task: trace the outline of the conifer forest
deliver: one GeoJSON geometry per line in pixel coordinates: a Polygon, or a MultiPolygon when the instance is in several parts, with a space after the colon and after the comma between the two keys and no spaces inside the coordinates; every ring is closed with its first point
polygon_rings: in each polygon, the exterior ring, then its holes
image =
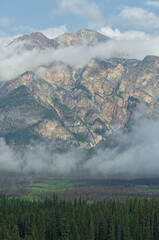
{"type": "Polygon", "coordinates": [[[43,201],[29,201],[13,198],[11,199],[1,196],[0,201],[0,240],[19,240],[23,239],[28,240],[152,240],[159,239],[159,200],[153,198],[150,200],[146,198],[139,200],[138,198],[130,199],[123,201],[114,200],[110,201],[94,202],[87,202],[80,199],[73,202],[59,201],[56,195],[53,195],[51,199],[46,197],[43,201]]]}

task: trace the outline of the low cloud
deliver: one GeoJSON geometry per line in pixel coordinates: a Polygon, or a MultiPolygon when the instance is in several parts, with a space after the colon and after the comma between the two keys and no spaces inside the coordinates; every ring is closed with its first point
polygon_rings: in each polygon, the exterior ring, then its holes
{"type": "Polygon", "coordinates": [[[73,68],[78,69],[83,67],[88,64],[90,60],[94,58],[103,59],[107,59],[111,57],[123,57],[137,59],[142,60],[145,56],[150,55],[154,55],[159,56],[159,47],[158,43],[159,41],[159,37],[151,37],[150,39],[120,40],[112,40],[102,44],[99,44],[93,47],[89,47],[85,45],[77,46],[71,46],[67,48],[51,49],[45,50],[40,52],[35,49],[31,51],[24,50],[23,46],[24,42],[11,45],[7,47],[2,44],[0,47],[1,56],[0,54],[0,81],[7,81],[16,77],[26,71],[38,71],[41,66],[49,65],[55,62],[62,62],[67,65],[69,65],[73,68]]]}
{"type": "Polygon", "coordinates": [[[44,143],[38,144],[35,142],[31,142],[29,146],[25,148],[25,150],[20,152],[14,151],[11,147],[7,146],[3,138],[1,138],[0,141],[0,169],[6,171],[11,171],[27,173],[45,173],[62,174],[68,174],[73,171],[77,170],[79,164],[81,160],[78,154],[74,151],[63,154],[54,154],[54,155],[50,153],[47,147],[44,143]]]}
{"type": "Polygon", "coordinates": [[[0,163],[1,169],[6,170],[28,173],[32,172],[35,173],[46,172],[54,174],[69,174],[78,170],[90,172],[92,175],[101,174],[106,177],[120,175],[132,177],[137,176],[159,176],[159,163],[158,159],[159,153],[159,120],[141,120],[133,128],[131,132],[127,133],[122,132],[115,137],[116,144],[114,148],[108,148],[104,150],[98,149],[96,153],[92,158],[84,160],[84,154],[81,153],[81,150],[72,151],[64,154],[50,154],[45,144],[40,144],[32,143],[24,150],[23,154],[15,153],[10,147],[6,145],[3,139],[0,139],[0,163]]]}
{"type": "Polygon", "coordinates": [[[133,130],[131,133],[123,135],[122,132],[118,137],[119,142],[117,146],[113,149],[108,149],[104,151],[100,150],[98,151],[97,155],[87,162],[86,168],[91,170],[93,174],[97,173],[101,173],[106,176],[116,175],[120,174],[130,176],[144,175],[149,176],[158,176],[159,172],[159,163],[158,159],[159,151],[159,141],[158,137],[159,131],[159,122],[157,121],[147,120],[138,125],[134,126],[133,130]]]}
{"type": "Polygon", "coordinates": [[[0,49],[1,49],[5,50],[3,49],[8,47],[6,46],[15,39],[21,36],[21,34],[13,36],[5,36],[7,35],[3,32],[1,33],[0,31],[0,49]]]}

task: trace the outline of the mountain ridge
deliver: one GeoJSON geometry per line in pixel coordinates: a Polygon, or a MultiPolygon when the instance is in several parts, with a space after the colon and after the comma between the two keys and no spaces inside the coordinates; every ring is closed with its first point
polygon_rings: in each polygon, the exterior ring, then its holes
{"type": "Polygon", "coordinates": [[[59,47],[77,46],[82,44],[86,44],[90,46],[93,46],[98,43],[102,43],[106,42],[111,39],[109,38],[104,35],[92,30],[88,29],[82,29],[74,33],[65,33],[55,38],[49,39],[51,38],[47,38],[44,34],[40,32],[36,32],[29,34],[21,36],[13,40],[9,45],[15,44],[19,42],[25,42],[25,48],[28,50],[33,50],[31,49],[36,48],[42,50],[43,50],[47,48],[52,48],[56,49],[59,47]]]}
{"type": "MultiPolygon", "coordinates": [[[[51,149],[67,146],[70,147],[91,148],[96,146],[102,141],[107,141],[111,135],[121,129],[130,127],[136,120],[136,114],[141,103],[146,105],[145,111],[148,118],[157,118],[159,114],[159,57],[155,56],[147,56],[142,60],[121,58],[97,59],[99,58],[92,59],[83,67],[75,69],[67,64],[55,61],[45,67],[45,72],[40,76],[35,72],[30,70],[7,82],[0,86],[0,136],[5,138],[8,144],[29,144],[32,138],[47,141],[51,149]]],[[[94,31],[88,30],[80,30],[73,35],[66,34],[62,35],[62,40],[58,37],[54,39],[56,43],[65,47],[72,46],[78,46],[84,42],[92,47],[95,43],[107,43],[108,38],[94,31]],[[59,44],[63,39],[63,43],[59,44]]],[[[27,36],[29,40],[28,50],[32,50],[37,45],[39,50],[44,50],[46,46],[52,46],[46,37],[40,33],[34,33],[27,36]]],[[[26,41],[26,35],[19,40],[26,41]]],[[[56,46],[54,46],[52,51],[56,50],[56,46]]]]}

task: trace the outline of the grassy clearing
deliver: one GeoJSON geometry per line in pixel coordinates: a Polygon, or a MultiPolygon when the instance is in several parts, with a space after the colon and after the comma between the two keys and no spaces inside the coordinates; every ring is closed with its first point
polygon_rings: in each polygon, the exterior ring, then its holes
{"type": "Polygon", "coordinates": [[[73,189],[73,184],[71,183],[66,182],[62,181],[49,181],[51,182],[46,182],[42,183],[42,182],[31,184],[29,184],[25,185],[25,189],[30,193],[19,197],[23,198],[32,199],[36,199],[40,197],[45,196],[49,194],[51,194],[66,191],[64,190],[69,190],[73,189]]]}
{"type": "MultiPolygon", "coordinates": [[[[122,195],[124,191],[126,193],[127,193],[131,190],[121,185],[117,189],[114,185],[105,187],[101,185],[101,186],[97,184],[98,185],[85,181],[80,180],[77,184],[76,180],[75,182],[70,182],[66,180],[47,180],[44,182],[35,183],[31,184],[27,184],[22,186],[16,186],[25,189],[29,193],[20,195],[18,196],[22,199],[33,200],[37,200],[47,195],[51,195],[54,193],[58,193],[63,194],[66,190],[70,195],[72,191],[77,191],[77,192],[82,190],[83,191],[87,190],[88,191],[94,191],[94,187],[96,189],[102,188],[105,193],[112,195],[113,192],[118,195],[122,195]]],[[[158,186],[138,185],[133,185],[131,191],[134,189],[133,192],[135,193],[142,194],[148,196],[155,195],[153,196],[158,196],[159,194],[159,190],[158,186]]],[[[96,183],[98,183],[98,180],[96,180],[96,183]]]]}
{"type": "Polygon", "coordinates": [[[159,178],[145,179],[147,178],[135,179],[128,179],[118,178],[110,179],[83,175],[79,175],[75,174],[70,176],[54,176],[47,174],[32,175],[28,175],[13,173],[8,173],[0,172],[0,194],[5,195],[9,197],[13,197],[32,201],[34,200],[43,199],[47,196],[51,196],[55,193],[59,194],[58,195],[59,199],[63,199],[70,200],[82,198],[89,202],[90,201],[99,201],[108,199],[123,199],[137,197],[146,197],[153,198],[151,197],[159,198],[159,178]]]}
{"type": "Polygon", "coordinates": [[[148,195],[152,195],[153,193],[154,196],[159,194],[159,190],[158,186],[154,186],[142,185],[136,185],[136,190],[141,193],[144,194],[148,195]]]}

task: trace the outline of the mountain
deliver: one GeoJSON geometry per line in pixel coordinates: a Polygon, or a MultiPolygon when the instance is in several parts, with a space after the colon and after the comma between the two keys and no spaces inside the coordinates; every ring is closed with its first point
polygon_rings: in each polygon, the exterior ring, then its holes
{"type": "Polygon", "coordinates": [[[36,32],[28,35],[24,35],[20,37],[19,37],[11,42],[10,45],[17,45],[21,43],[24,45],[25,49],[30,50],[34,49],[35,48],[41,50],[43,50],[49,48],[55,48],[62,47],[77,46],[82,44],[86,44],[87,45],[92,46],[99,43],[104,43],[111,39],[99,33],[92,30],[82,29],[74,33],[65,33],[54,39],[49,39],[43,34],[39,32],[36,32]]]}
{"type": "Polygon", "coordinates": [[[39,32],[36,32],[29,35],[24,35],[12,41],[9,45],[17,45],[21,43],[23,43],[24,48],[28,50],[31,50],[35,48],[38,49],[43,50],[47,48],[54,48],[56,49],[59,45],[59,43],[54,39],[49,39],[43,34],[39,32]]]}
{"type": "MultiPolygon", "coordinates": [[[[147,56],[141,61],[133,59],[118,58],[102,59],[92,59],[83,67],[76,69],[64,63],[54,62],[45,68],[48,70],[40,78],[35,72],[29,71],[25,72],[21,75],[7,82],[0,87],[0,136],[5,138],[8,144],[15,144],[23,145],[27,144],[32,140],[43,140],[47,141],[52,149],[60,148],[62,149],[72,147],[90,148],[95,146],[103,140],[106,141],[111,134],[123,128],[128,128],[132,125],[136,118],[135,113],[138,111],[140,103],[144,103],[146,107],[147,117],[152,118],[158,117],[159,111],[159,57],[153,56],[147,56]]],[[[107,42],[108,38],[96,32],[89,30],[81,30],[74,34],[65,34],[52,40],[48,40],[42,33],[36,33],[16,39],[14,42],[25,41],[25,45],[29,41],[30,50],[36,46],[41,49],[53,47],[54,50],[59,46],[67,47],[71,45],[76,46],[85,43],[89,46],[100,43],[107,42]]]]}
{"type": "Polygon", "coordinates": [[[86,44],[87,45],[92,46],[98,43],[104,43],[111,39],[99,33],[92,30],[86,29],[82,29],[74,33],[66,33],[56,38],[55,40],[59,42],[60,44],[61,45],[66,47],[71,46],[77,46],[82,44],[86,44]]]}

